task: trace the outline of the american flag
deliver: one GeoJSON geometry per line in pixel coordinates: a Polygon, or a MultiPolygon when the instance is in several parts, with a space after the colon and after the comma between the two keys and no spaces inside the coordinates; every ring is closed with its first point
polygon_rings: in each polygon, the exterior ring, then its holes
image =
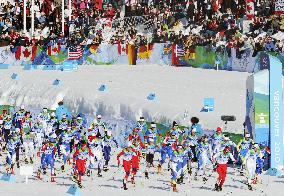
{"type": "Polygon", "coordinates": [[[82,52],[81,46],[79,46],[71,45],[68,50],[68,59],[71,60],[76,60],[80,59],[83,55],[83,50],[82,52]]]}
{"type": "Polygon", "coordinates": [[[179,57],[183,57],[185,54],[184,46],[182,45],[176,45],[176,56],[179,57]]]}

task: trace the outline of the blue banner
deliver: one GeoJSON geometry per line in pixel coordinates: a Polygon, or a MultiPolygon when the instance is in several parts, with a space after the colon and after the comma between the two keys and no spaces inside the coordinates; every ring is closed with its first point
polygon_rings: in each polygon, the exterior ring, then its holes
{"type": "Polygon", "coordinates": [[[279,166],[283,166],[284,164],[284,141],[283,124],[283,98],[282,75],[282,63],[276,57],[270,56],[270,130],[271,158],[271,167],[274,168],[279,168],[279,166]]]}

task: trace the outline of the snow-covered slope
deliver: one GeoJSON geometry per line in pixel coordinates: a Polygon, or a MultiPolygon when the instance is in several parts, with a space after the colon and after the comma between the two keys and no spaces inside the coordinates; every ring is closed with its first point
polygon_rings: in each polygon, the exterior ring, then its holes
{"type": "Polygon", "coordinates": [[[0,70],[0,104],[24,105],[26,107],[35,108],[48,107],[55,108],[60,100],[64,100],[65,104],[74,112],[83,112],[88,114],[99,113],[103,115],[117,118],[130,119],[134,119],[143,114],[149,121],[153,120],[164,123],[168,123],[175,120],[185,125],[189,123],[190,117],[195,116],[200,117],[203,127],[209,129],[213,129],[223,124],[219,117],[222,115],[236,115],[237,121],[228,124],[228,129],[233,132],[241,132],[243,123],[245,118],[246,85],[247,73],[208,70],[189,68],[164,67],[154,66],[85,66],[74,72],[50,71],[35,70],[31,71],[24,71],[21,67],[15,66],[7,70],[0,70]],[[203,99],[207,97],[215,98],[215,111],[210,113],[201,112],[203,105],[203,99]],[[148,101],[147,96],[151,93],[155,93],[158,98],[154,101],[148,101]],[[107,87],[107,92],[100,92],[98,89],[104,83],[107,87]],[[19,76],[19,80],[12,80],[10,76],[16,72],[19,76]],[[55,79],[61,80],[61,84],[57,86],[52,85],[55,79]]]}

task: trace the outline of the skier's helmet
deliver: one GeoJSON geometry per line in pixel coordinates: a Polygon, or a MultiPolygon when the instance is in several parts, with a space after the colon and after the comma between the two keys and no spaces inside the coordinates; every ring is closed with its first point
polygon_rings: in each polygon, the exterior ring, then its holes
{"type": "Polygon", "coordinates": [[[228,146],[227,145],[224,149],[224,153],[229,153],[231,150],[232,149],[228,146]]]}

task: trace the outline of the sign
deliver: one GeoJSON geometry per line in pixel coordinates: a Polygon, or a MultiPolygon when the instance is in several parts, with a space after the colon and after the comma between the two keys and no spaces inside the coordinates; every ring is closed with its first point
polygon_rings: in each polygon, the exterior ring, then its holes
{"type": "Polygon", "coordinates": [[[271,156],[271,167],[274,168],[279,168],[279,167],[284,165],[284,141],[283,120],[283,97],[282,74],[282,64],[276,57],[270,56],[270,112],[270,134],[271,156]]]}
{"type": "Polygon", "coordinates": [[[283,14],[284,12],[284,0],[276,0],[274,4],[275,4],[275,13],[279,14],[283,14]]]}

